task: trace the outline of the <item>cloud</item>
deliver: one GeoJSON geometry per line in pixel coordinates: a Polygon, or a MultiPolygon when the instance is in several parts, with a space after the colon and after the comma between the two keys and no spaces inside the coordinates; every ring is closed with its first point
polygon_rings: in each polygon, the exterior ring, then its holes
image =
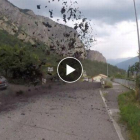
{"type": "MultiPolygon", "coordinates": [[[[134,13],[134,9],[133,0],[98,0],[98,2],[95,0],[77,0],[78,2],[77,8],[78,6],[81,12],[82,11],[83,14],[90,19],[95,20],[100,20],[109,24],[113,24],[126,20],[134,21],[135,20],[134,13]]],[[[44,8],[47,4],[49,10],[50,9],[55,9],[54,16],[60,16],[60,12],[59,12],[62,6],[62,2],[57,2],[59,1],[55,0],[55,2],[50,2],[52,3],[48,4],[48,0],[39,0],[41,1],[35,0],[13,0],[9,0],[17,6],[21,8],[27,9],[31,9],[37,14],[44,15],[48,15],[48,10],[47,10],[44,8]],[[37,5],[40,4],[42,8],[41,10],[37,10],[36,5],[37,5]]],[[[137,10],[138,12],[138,16],[140,16],[140,1],[136,1],[137,10]]]]}
{"type": "Polygon", "coordinates": [[[105,24],[101,27],[95,28],[97,29],[97,33],[101,31],[104,31],[104,27],[106,29],[109,35],[101,37],[97,37],[97,44],[90,49],[95,49],[101,52],[107,59],[120,58],[131,57],[136,56],[138,51],[137,38],[137,34],[135,22],[132,22],[124,21],[122,22],[115,24],[117,25],[112,26],[105,24]]]}
{"type": "MultiPolygon", "coordinates": [[[[101,21],[105,22],[109,24],[112,24],[126,20],[130,20],[133,21],[135,20],[134,13],[134,9],[133,0],[98,0],[98,2],[92,1],[94,2],[90,2],[90,0],[86,0],[86,1],[82,3],[81,8],[84,14],[85,15],[89,18],[99,20],[103,20],[101,21]],[[90,3],[91,4],[86,4],[86,3],[90,3]]],[[[140,1],[136,1],[138,16],[140,16],[140,1]]]]}

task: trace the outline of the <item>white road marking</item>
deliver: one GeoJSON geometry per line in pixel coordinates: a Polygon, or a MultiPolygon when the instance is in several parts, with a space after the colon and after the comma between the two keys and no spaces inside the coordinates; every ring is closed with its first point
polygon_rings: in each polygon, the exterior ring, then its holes
{"type": "Polygon", "coordinates": [[[113,115],[115,113],[120,113],[120,110],[118,109],[110,109],[111,115],[113,115]]]}
{"type": "Polygon", "coordinates": [[[113,113],[109,108],[106,103],[106,99],[105,99],[101,90],[100,89],[100,94],[101,96],[107,111],[110,118],[113,123],[113,125],[119,138],[119,140],[125,140],[122,135],[121,130],[121,129],[114,119],[113,120],[112,113],[113,113]]]}

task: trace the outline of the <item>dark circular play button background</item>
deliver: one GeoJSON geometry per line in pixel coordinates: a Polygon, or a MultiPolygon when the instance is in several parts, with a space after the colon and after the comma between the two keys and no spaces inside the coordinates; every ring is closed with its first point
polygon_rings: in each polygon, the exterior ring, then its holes
{"type": "Polygon", "coordinates": [[[83,71],[83,68],[81,62],[77,59],[72,57],[69,57],[65,58],[59,62],[57,69],[58,77],[59,75],[60,79],[67,83],[73,83],[79,80],[82,75],[83,71]],[[75,69],[75,71],[68,75],[66,75],[66,65],[70,65],[69,66],[75,69]]]}

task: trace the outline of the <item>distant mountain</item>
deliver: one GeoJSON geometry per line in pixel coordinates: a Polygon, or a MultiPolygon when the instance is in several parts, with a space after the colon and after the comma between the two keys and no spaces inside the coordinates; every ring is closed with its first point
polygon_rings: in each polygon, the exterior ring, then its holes
{"type": "Polygon", "coordinates": [[[135,63],[139,61],[139,58],[137,57],[132,58],[130,59],[117,64],[116,65],[117,67],[125,70],[128,70],[129,66],[131,66],[135,64],[135,63]]]}
{"type": "Polygon", "coordinates": [[[130,59],[133,57],[128,57],[130,58],[123,58],[113,59],[109,59],[106,61],[110,64],[115,66],[117,64],[130,59]]]}

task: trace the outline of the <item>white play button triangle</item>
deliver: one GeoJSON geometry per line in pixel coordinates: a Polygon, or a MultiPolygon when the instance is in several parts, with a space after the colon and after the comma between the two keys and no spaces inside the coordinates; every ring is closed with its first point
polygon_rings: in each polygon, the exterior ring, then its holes
{"type": "Polygon", "coordinates": [[[68,65],[66,65],[66,75],[68,75],[75,71],[75,69],[68,65]]]}

